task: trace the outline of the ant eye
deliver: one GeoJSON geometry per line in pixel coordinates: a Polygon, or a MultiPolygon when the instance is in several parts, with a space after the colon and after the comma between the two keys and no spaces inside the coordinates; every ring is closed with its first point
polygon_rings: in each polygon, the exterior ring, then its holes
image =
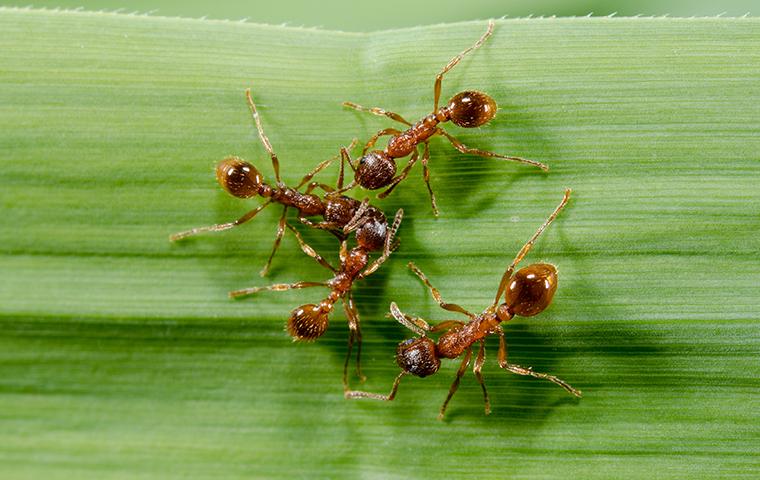
{"type": "Polygon", "coordinates": [[[263,178],[259,171],[251,164],[235,156],[226,158],[219,163],[216,168],[216,175],[218,183],[229,193],[234,196],[240,198],[249,198],[257,195],[262,184],[263,178]]]}

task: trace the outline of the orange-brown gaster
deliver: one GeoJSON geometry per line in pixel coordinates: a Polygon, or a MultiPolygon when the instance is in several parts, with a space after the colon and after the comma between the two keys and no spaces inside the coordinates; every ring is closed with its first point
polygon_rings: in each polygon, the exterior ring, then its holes
{"type": "Polygon", "coordinates": [[[433,326],[421,318],[403,313],[395,303],[391,303],[390,312],[395,319],[418,335],[399,344],[395,360],[402,370],[396,378],[388,395],[362,391],[346,391],[345,398],[366,398],[389,401],[394,399],[401,379],[407,374],[423,377],[438,372],[441,358],[455,358],[463,356],[459,369],[439,412],[439,418],[443,418],[447,407],[457,388],[472,358],[472,347],[476,342],[480,346],[472,369],[483,391],[486,414],[490,413],[490,401],[481,371],[485,358],[485,337],[492,335],[499,335],[498,363],[500,367],[512,373],[544,379],[554,383],[576,397],[581,397],[581,392],[554,375],[533,371],[531,367],[525,367],[507,362],[506,344],[502,324],[517,315],[528,317],[538,314],[549,306],[557,287],[557,271],[553,265],[542,263],[533,264],[514,272],[516,266],[530,250],[539,236],[552,222],[568,202],[571,190],[567,189],[561,202],[547,219],[522,248],[503,274],[493,303],[477,316],[456,304],[444,302],[439,292],[413,263],[408,264],[410,268],[428,288],[435,301],[445,310],[466,315],[469,321],[448,320],[433,326]],[[443,331],[435,343],[427,334],[443,331]]]}
{"type": "Polygon", "coordinates": [[[460,92],[452,97],[445,106],[439,108],[439,103],[443,76],[461,61],[464,56],[481,46],[493,32],[494,23],[490,20],[487,30],[476,43],[453,58],[436,76],[434,84],[434,103],[432,112],[413,124],[398,114],[378,107],[368,108],[352,102],[344,102],[344,106],[381,116],[385,116],[406,126],[405,130],[387,128],[379,131],[366,143],[360,159],[355,163],[345,151],[342,160],[350,165],[355,173],[355,180],[339,191],[345,191],[358,185],[370,190],[388,187],[377,196],[383,198],[390,194],[397,185],[408,176],[410,169],[418,161],[417,146],[423,144],[422,164],[423,168],[423,178],[429,191],[433,212],[437,216],[438,210],[434,193],[430,185],[428,164],[429,158],[429,139],[436,135],[444,137],[461,153],[512,161],[530,165],[548,172],[548,166],[540,162],[520,157],[504,155],[467,146],[440,127],[441,123],[449,121],[461,127],[468,128],[480,127],[493,119],[497,110],[497,105],[493,98],[485,93],[473,90],[460,92]],[[391,136],[384,150],[371,150],[381,136],[391,136]],[[405,157],[412,154],[403,170],[397,175],[397,167],[395,159],[405,157]]]}

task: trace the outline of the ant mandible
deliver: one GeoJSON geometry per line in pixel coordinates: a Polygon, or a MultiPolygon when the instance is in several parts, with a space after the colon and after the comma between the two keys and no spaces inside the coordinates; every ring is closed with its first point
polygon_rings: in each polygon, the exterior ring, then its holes
{"type": "MultiPolygon", "coordinates": [[[[393,240],[403,216],[403,210],[399,209],[395,215],[394,221],[385,237],[381,256],[370,264],[367,245],[362,243],[348,251],[346,239],[341,242],[340,253],[340,267],[336,269],[314,250],[305,243],[297,230],[289,224],[287,226],[295,235],[303,252],[313,258],[321,265],[334,273],[334,277],[326,282],[298,282],[290,284],[275,284],[263,287],[255,287],[231,291],[228,296],[235,298],[250,295],[262,291],[281,291],[321,286],[331,290],[329,295],[318,304],[304,304],[293,310],[287,322],[286,329],[295,341],[313,341],[323,335],[328,326],[330,314],[338,300],[342,300],[350,331],[343,375],[344,392],[348,392],[348,366],[354,342],[357,342],[356,371],[360,379],[364,379],[360,368],[361,345],[362,340],[359,315],[353,300],[352,290],[353,282],[364,278],[375,272],[387,259],[397,245],[393,240]]],[[[349,228],[359,228],[356,223],[349,228]]]]}
{"type": "Polygon", "coordinates": [[[355,165],[346,150],[342,150],[342,162],[348,162],[355,173],[355,179],[339,192],[348,190],[358,185],[370,190],[389,187],[378,195],[379,199],[388,196],[399,183],[406,178],[410,170],[417,160],[417,145],[423,144],[424,148],[421,160],[423,171],[423,177],[430,195],[434,215],[438,216],[438,210],[434,193],[430,185],[430,175],[428,166],[429,154],[429,139],[436,135],[444,136],[456,149],[462,153],[513,161],[535,166],[545,171],[549,169],[547,165],[536,161],[514,156],[508,156],[467,146],[437,125],[450,120],[459,127],[472,128],[482,126],[494,118],[497,110],[496,102],[488,95],[479,91],[463,91],[453,96],[445,106],[439,108],[442,77],[461,61],[464,56],[481,46],[492,33],[494,25],[493,21],[489,21],[487,30],[477,42],[452,59],[436,76],[434,87],[434,106],[432,112],[413,125],[399,114],[379,108],[367,108],[352,102],[344,102],[343,105],[357,110],[388,117],[409,127],[405,132],[390,127],[379,131],[368,141],[363,150],[361,157],[355,165]],[[396,176],[397,167],[394,159],[404,157],[415,152],[400,174],[396,176]],[[367,151],[373,147],[379,138],[387,135],[391,136],[384,150],[367,151]]]}
{"type": "Polygon", "coordinates": [[[553,265],[544,263],[532,264],[513,273],[515,267],[530,250],[538,237],[555,218],[568,201],[571,190],[567,189],[561,202],[545,222],[522,248],[503,274],[493,303],[477,316],[458,305],[444,302],[439,292],[416,265],[410,262],[408,266],[428,288],[436,301],[443,309],[464,314],[471,319],[467,322],[448,320],[431,327],[424,319],[402,313],[394,302],[390,305],[391,316],[420,336],[399,343],[396,353],[396,361],[402,370],[396,378],[388,395],[359,391],[349,391],[345,393],[346,398],[366,398],[389,401],[394,399],[401,379],[408,374],[424,377],[438,372],[441,358],[456,358],[465,353],[457,373],[439,413],[439,419],[443,418],[447,405],[456,391],[472,357],[472,344],[480,343],[473,371],[483,391],[486,415],[490,413],[490,402],[481,371],[485,358],[485,337],[494,334],[499,335],[498,362],[501,368],[516,374],[536,377],[555,383],[576,397],[580,397],[582,393],[557,376],[533,371],[531,367],[525,367],[507,362],[507,347],[501,323],[518,316],[535,316],[549,306],[557,287],[557,270],[553,265]],[[440,331],[444,332],[435,343],[426,334],[440,331]],[[501,295],[505,295],[504,302],[499,304],[501,295]]]}
{"type": "MultiPolygon", "coordinates": [[[[216,177],[219,184],[230,194],[238,198],[247,199],[258,195],[268,200],[233,222],[195,228],[170,235],[170,241],[178,241],[203,232],[228,230],[251,220],[262,210],[273,202],[282,204],[284,208],[279,220],[277,231],[272,251],[266,264],[260,272],[262,278],[267,273],[285,232],[287,211],[289,207],[296,208],[300,222],[314,228],[328,230],[342,240],[349,230],[355,230],[357,242],[369,251],[377,251],[382,249],[387,232],[387,221],[383,212],[376,208],[351,198],[334,193],[335,188],[316,182],[309,183],[314,176],[336,159],[335,157],[322,162],[306,175],[301,180],[294,188],[287,187],[281,180],[279,170],[279,161],[262,127],[258,112],[251,96],[250,89],[246,89],[245,95],[261,141],[271,158],[276,184],[272,186],[265,183],[262,174],[251,164],[235,156],[226,157],[216,167],[216,177]],[[328,193],[322,198],[311,193],[317,186],[328,193]],[[315,223],[304,217],[321,215],[325,221],[315,223]],[[308,183],[305,193],[297,191],[308,183]]],[[[337,186],[339,190],[343,187],[343,165],[341,165],[337,186]]],[[[349,149],[356,143],[355,139],[349,149]]]]}

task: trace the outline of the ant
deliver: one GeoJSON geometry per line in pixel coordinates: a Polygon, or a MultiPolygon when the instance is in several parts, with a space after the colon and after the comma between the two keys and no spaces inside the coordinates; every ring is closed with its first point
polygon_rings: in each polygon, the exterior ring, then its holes
{"type": "MultiPolygon", "coordinates": [[[[382,254],[370,265],[368,253],[373,245],[362,242],[362,237],[357,237],[359,245],[348,251],[346,239],[342,240],[339,254],[340,267],[336,269],[314,250],[306,244],[297,230],[289,224],[287,226],[295,235],[303,252],[316,260],[319,264],[333,272],[334,276],[326,282],[298,282],[290,284],[275,284],[268,286],[247,288],[233,291],[228,294],[233,299],[263,291],[281,291],[321,286],[331,290],[329,295],[318,304],[304,304],[293,310],[287,322],[286,329],[295,341],[313,341],[323,335],[328,326],[330,314],[338,300],[342,300],[350,331],[346,358],[344,366],[343,377],[344,392],[348,392],[347,370],[354,342],[357,342],[357,375],[364,381],[360,366],[361,344],[361,335],[359,315],[353,300],[352,288],[354,280],[360,280],[374,273],[387,259],[399,242],[393,241],[403,216],[403,210],[399,209],[395,215],[394,221],[384,238],[382,254]]],[[[356,223],[349,228],[359,228],[356,223]]]]}
{"type": "Polygon", "coordinates": [[[399,114],[376,107],[368,108],[352,102],[343,102],[344,106],[381,116],[385,116],[410,128],[404,131],[393,128],[387,128],[379,131],[367,142],[362,152],[362,157],[354,164],[346,151],[342,151],[342,162],[347,162],[355,172],[355,179],[339,192],[348,190],[358,185],[370,190],[389,187],[377,196],[383,198],[389,195],[398,184],[406,178],[410,170],[417,160],[417,154],[412,156],[400,174],[396,176],[397,168],[395,158],[402,158],[416,151],[419,144],[425,144],[421,160],[423,171],[423,177],[430,195],[433,212],[436,217],[439,213],[434,193],[430,185],[430,175],[428,167],[429,153],[429,139],[436,135],[444,136],[460,153],[478,155],[482,157],[503,159],[535,166],[545,171],[549,169],[547,165],[536,161],[514,156],[508,156],[467,146],[437,125],[450,120],[459,127],[471,128],[480,127],[494,118],[497,110],[497,105],[493,98],[482,92],[473,90],[460,92],[451,98],[446,106],[439,108],[442,78],[469,53],[480,47],[493,32],[494,23],[490,20],[487,30],[476,43],[452,59],[436,76],[434,87],[434,102],[433,111],[413,125],[399,114]],[[367,151],[373,147],[379,138],[387,135],[391,136],[384,150],[367,151]]]}
{"type": "Polygon", "coordinates": [[[490,413],[490,402],[481,371],[485,358],[485,337],[494,334],[499,335],[498,362],[501,368],[516,374],[545,379],[558,385],[576,397],[581,397],[581,392],[556,376],[533,371],[531,367],[518,366],[507,362],[507,348],[501,323],[518,316],[535,316],[549,306],[557,287],[557,271],[554,265],[543,263],[532,264],[513,273],[515,267],[530,250],[538,237],[555,218],[567,203],[572,190],[566,189],[563,199],[550,216],[521,249],[501,278],[494,302],[477,316],[458,305],[444,302],[439,292],[416,265],[411,262],[407,265],[428,288],[436,302],[445,310],[461,313],[471,318],[467,323],[456,320],[448,320],[431,327],[424,319],[402,313],[394,301],[389,307],[393,318],[420,336],[399,343],[396,352],[396,361],[402,370],[396,378],[388,395],[359,391],[345,391],[345,398],[366,398],[389,401],[394,399],[401,379],[408,374],[424,377],[436,373],[441,365],[440,358],[456,358],[465,353],[447,397],[440,409],[438,418],[442,419],[449,402],[459,386],[460,380],[471,360],[473,343],[480,343],[473,371],[483,391],[486,415],[490,413]],[[443,331],[435,343],[426,334],[443,331]],[[498,304],[502,295],[506,296],[503,303],[498,304]]]}
{"type": "MultiPolygon", "coordinates": [[[[246,89],[245,95],[261,141],[271,158],[276,184],[273,186],[265,183],[262,174],[251,164],[236,156],[231,156],[224,159],[216,166],[216,177],[219,184],[230,194],[238,198],[247,199],[258,195],[267,199],[264,203],[233,222],[195,228],[170,235],[170,241],[178,241],[203,232],[228,230],[251,220],[262,210],[273,202],[282,204],[284,208],[279,220],[277,231],[272,251],[266,264],[260,272],[261,277],[266,275],[284,234],[286,225],[286,215],[289,207],[296,209],[301,222],[313,228],[328,230],[342,240],[348,231],[355,231],[356,241],[368,251],[378,251],[382,249],[387,233],[387,221],[383,212],[376,208],[367,204],[368,200],[363,202],[335,193],[335,189],[327,185],[316,182],[310,182],[313,177],[329,165],[336,157],[323,161],[301,179],[295,188],[287,187],[281,180],[279,170],[279,161],[262,127],[258,112],[251,96],[250,89],[246,89]],[[325,221],[315,223],[304,217],[321,215],[325,221]],[[322,198],[311,193],[318,186],[327,194],[322,198]],[[309,182],[306,192],[302,193],[298,190],[309,182]]],[[[342,163],[337,184],[338,191],[343,187],[343,166],[342,163]]],[[[348,149],[344,146],[341,150],[346,151],[354,146],[355,140],[348,149]]]]}

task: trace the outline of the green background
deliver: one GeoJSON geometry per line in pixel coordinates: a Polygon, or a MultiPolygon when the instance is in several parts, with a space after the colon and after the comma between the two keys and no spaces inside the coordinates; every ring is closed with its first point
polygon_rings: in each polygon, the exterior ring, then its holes
{"type": "MultiPolygon", "coordinates": [[[[270,208],[248,226],[174,246],[166,236],[185,228],[233,219],[252,205],[226,196],[213,181],[214,162],[233,152],[271,172],[243,101],[243,89],[252,87],[288,184],[355,136],[363,139],[390,122],[339,108],[342,100],[386,107],[412,117],[430,111],[434,73],[485,30],[483,21],[368,34],[280,28],[238,23],[95,14],[0,10],[0,335],[0,478],[683,478],[754,477],[760,465],[758,287],[760,280],[759,240],[760,23],[754,19],[576,19],[499,21],[492,39],[445,78],[444,97],[466,88],[479,88],[495,96],[501,110],[492,124],[477,130],[449,129],[468,144],[545,161],[551,173],[457,154],[444,141],[433,141],[432,173],[443,216],[433,219],[418,168],[383,205],[385,210],[406,209],[399,250],[383,268],[356,288],[365,336],[366,390],[386,391],[396,373],[392,350],[409,332],[384,316],[390,302],[435,321],[447,318],[404,266],[413,259],[449,300],[478,311],[489,303],[505,265],[561,198],[563,187],[574,188],[572,203],[526,259],[558,264],[561,283],[553,305],[539,317],[515,320],[506,326],[511,361],[557,374],[585,392],[578,402],[550,383],[508,375],[497,368],[493,338],[484,370],[494,412],[484,417],[480,388],[468,372],[442,423],[435,419],[457,365],[450,361],[431,379],[405,379],[394,403],[343,400],[339,385],[347,331],[342,312],[335,312],[328,334],[313,344],[293,344],[281,328],[292,307],[324,297],[320,289],[263,294],[253,300],[229,301],[226,291],[251,285],[326,278],[287,236],[269,279],[256,276],[269,253],[278,211],[270,208]]],[[[334,263],[337,249],[332,238],[306,231],[308,241],[334,263]]]]}
{"type": "MultiPolygon", "coordinates": [[[[146,12],[162,16],[205,17],[215,19],[247,19],[255,23],[284,24],[296,26],[316,26],[328,29],[351,31],[372,31],[440,23],[503,17],[552,16],[583,16],[591,14],[601,16],[615,14],[619,16],[652,15],[689,16],[739,16],[758,13],[758,2],[754,0],[727,0],[719,3],[705,0],[640,0],[636,1],[584,0],[441,0],[431,1],[385,0],[381,2],[371,2],[340,0],[326,0],[317,2],[308,0],[289,0],[258,2],[248,2],[237,0],[219,0],[212,2],[197,0],[176,1],[162,0],[39,0],[31,3],[36,7],[60,8],[83,8],[87,10],[119,10],[125,13],[146,12]]],[[[27,2],[0,0],[0,5],[19,6],[27,5],[27,2]]]]}

